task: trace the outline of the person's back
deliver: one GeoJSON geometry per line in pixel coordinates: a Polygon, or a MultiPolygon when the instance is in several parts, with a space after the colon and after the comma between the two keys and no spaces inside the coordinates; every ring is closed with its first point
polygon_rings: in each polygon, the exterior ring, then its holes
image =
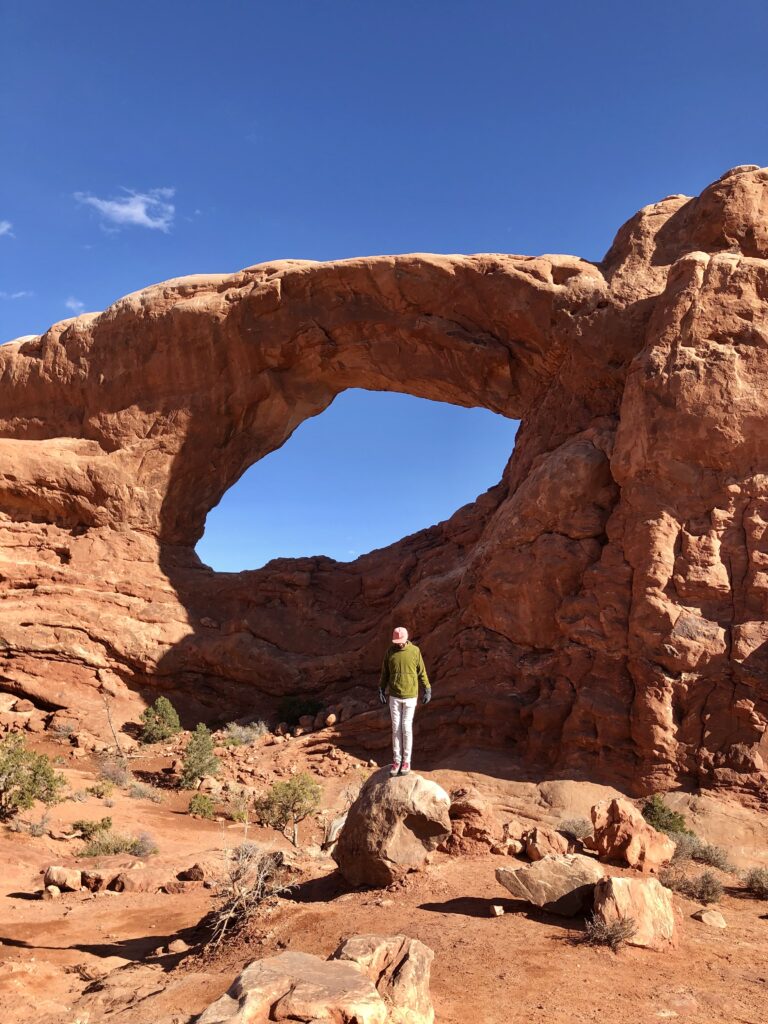
{"type": "Polygon", "coordinates": [[[408,640],[408,631],[403,627],[398,627],[393,631],[392,642],[383,659],[380,677],[379,696],[382,703],[389,705],[392,720],[393,754],[392,775],[409,774],[412,746],[412,725],[420,684],[423,689],[422,703],[428,703],[431,697],[431,689],[420,648],[408,640]]]}

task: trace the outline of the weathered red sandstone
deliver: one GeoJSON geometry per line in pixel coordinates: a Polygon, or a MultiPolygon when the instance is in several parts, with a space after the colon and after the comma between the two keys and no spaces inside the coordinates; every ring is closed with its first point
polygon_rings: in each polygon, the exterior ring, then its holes
{"type": "Polygon", "coordinates": [[[273,714],[280,694],[312,693],[339,707],[342,734],[373,749],[387,745],[387,724],[371,699],[381,651],[392,624],[407,623],[422,647],[436,684],[434,701],[419,717],[421,755],[461,744],[497,745],[534,769],[579,772],[647,791],[687,778],[703,784],[764,791],[768,681],[768,170],[747,166],[730,171],[695,199],[675,195],[645,208],[624,225],[601,265],[566,256],[395,256],[321,263],[286,261],[249,268],[235,275],[174,279],[0,348],[0,687],[47,707],[101,712],[100,688],[118,695],[169,693],[193,715],[273,714]],[[193,553],[209,511],[249,465],[280,446],[303,420],[320,413],[347,387],[400,391],[522,418],[517,444],[500,483],[447,521],[344,565],[323,557],[274,561],[258,571],[216,575],[193,553]]]}

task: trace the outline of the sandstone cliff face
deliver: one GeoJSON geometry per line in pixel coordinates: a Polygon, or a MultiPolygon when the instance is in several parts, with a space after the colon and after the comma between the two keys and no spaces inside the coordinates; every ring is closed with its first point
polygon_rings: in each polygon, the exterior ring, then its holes
{"type": "MultiPolygon", "coordinates": [[[[420,717],[422,752],[473,743],[500,746],[536,770],[576,771],[647,791],[689,776],[706,785],[758,790],[765,786],[768,643],[768,169],[736,167],[695,199],[673,196],[644,209],[623,226],[601,266],[567,256],[397,256],[319,263],[288,261],[252,267],[232,276],[179,278],[128,296],[105,311],[57,323],[46,334],[0,346],[0,686],[52,706],[98,707],[100,687],[119,694],[169,692],[209,717],[272,711],[280,694],[303,691],[369,708],[381,652],[392,624],[406,622],[422,647],[436,684],[436,699],[420,717]],[[321,412],[347,387],[393,390],[467,406],[482,406],[522,420],[515,450],[499,484],[451,519],[346,565],[323,557],[275,561],[258,571],[216,575],[193,554],[208,512],[249,465],[281,445],[302,421],[321,412]]],[[[343,723],[347,737],[373,747],[387,744],[386,724],[374,710],[343,723]]]]}

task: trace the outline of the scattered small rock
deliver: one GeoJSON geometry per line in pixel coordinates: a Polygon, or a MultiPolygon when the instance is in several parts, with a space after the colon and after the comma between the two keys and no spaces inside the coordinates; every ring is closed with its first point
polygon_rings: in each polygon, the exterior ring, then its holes
{"type": "Polygon", "coordinates": [[[504,907],[500,905],[496,904],[490,906],[489,911],[490,916],[495,917],[499,917],[504,915],[504,907]]]}
{"type": "Polygon", "coordinates": [[[701,909],[692,915],[692,918],[711,927],[721,929],[727,928],[727,924],[722,914],[718,911],[710,909],[701,909]]]}

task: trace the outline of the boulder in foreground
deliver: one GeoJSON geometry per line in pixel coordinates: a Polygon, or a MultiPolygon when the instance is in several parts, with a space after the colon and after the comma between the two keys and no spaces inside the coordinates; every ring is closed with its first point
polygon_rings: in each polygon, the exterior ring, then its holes
{"type": "Polygon", "coordinates": [[[334,954],[334,959],[354,962],[376,986],[377,990],[387,1003],[390,1015],[388,1021],[392,1024],[434,1024],[434,1011],[430,995],[430,975],[434,952],[420,941],[401,935],[387,937],[376,935],[356,935],[345,941],[334,954]]]}
{"type": "Polygon", "coordinates": [[[663,950],[677,946],[677,933],[671,891],[662,886],[655,878],[630,878],[606,877],[596,885],[594,900],[594,916],[608,925],[621,920],[632,919],[636,927],[635,933],[626,940],[628,944],[659,950],[663,950]]]}
{"type": "Polygon", "coordinates": [[[596,852],[600,859],[618,862],[647,871],[653,871],[671,860],[676,847],[675,842],[666,835],[658,831],[645,821],[640,811],[628,800],[619,798],[600,802],[592,808],[591,815],[595,834],[587,840],[585,845],[596,852]]]}
{"type": "Polygon", "coordinates": [[[243,970],[226,993],[208,1007],[198,1019],[197,1024],[266,1024],[273,1021],[292,1021],[301,1024],[340,1023],[353,1024],[433,1024],[434,1013],[429,995],[429,977],[433,952],[421,943],[404,936],[357,935],[346,940],[329,961],[306,953],[289,951],[251,964],[243,970]]]}
{"type": "Polygon", "coordinates": [[[373,775],[366,783],[350,809],[332,856],[346,880],[354,885],[388,886],[411,870],[419,869],[424,863],[427,854],[451,833],[450,798],[440,786],[416,774],[392,778],[384,768],[373,775]]]}
{"type": "Polygon", "coordinates": [[[559,856],[547,855],[531,864],[525,864],[515,868],[496,868],[496,878],[510,893],[514,898],[531,903],[550,912],[566,916],[573,916],[593,905],[595,886],[605,875],[603,868],[592,858],[577,854],[559,856]]]}

